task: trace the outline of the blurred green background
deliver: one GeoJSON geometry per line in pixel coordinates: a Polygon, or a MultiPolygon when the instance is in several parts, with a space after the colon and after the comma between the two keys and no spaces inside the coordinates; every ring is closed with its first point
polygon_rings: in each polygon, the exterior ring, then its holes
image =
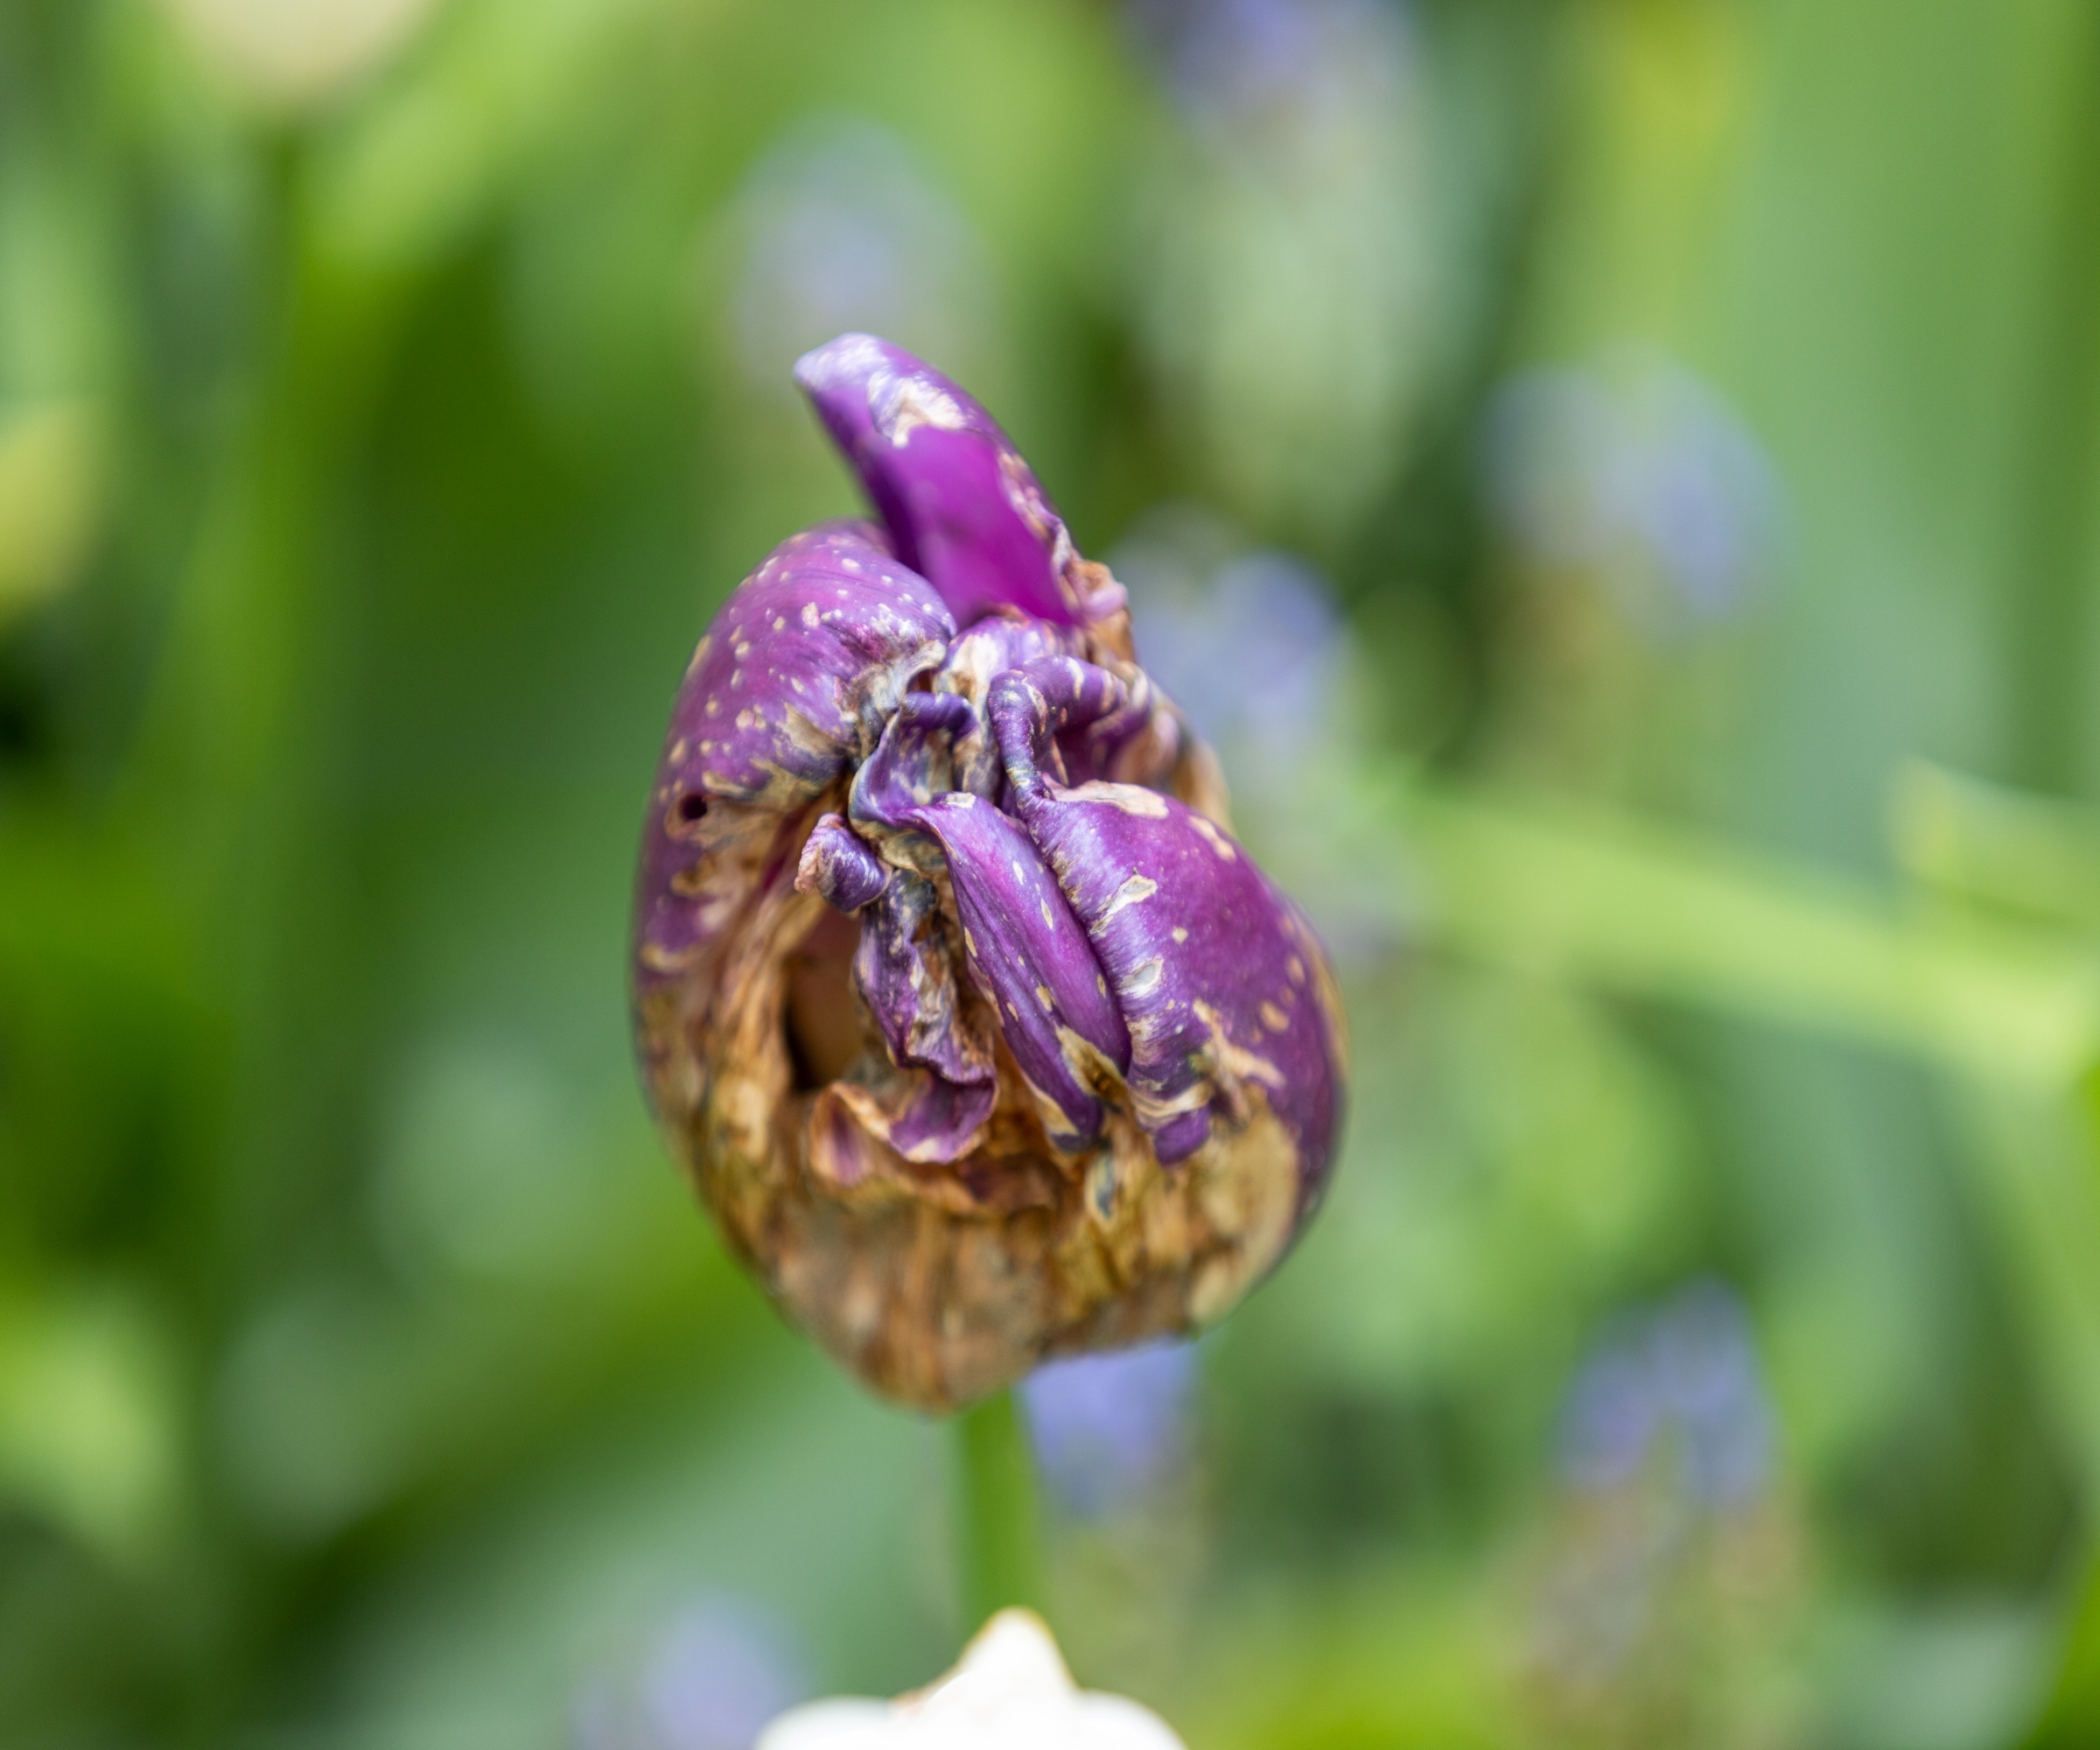
{"type": "Polygon", "coordinates": [[[802,1695],[922,1683],[959,1644],[946,1430],[869,1403],[777,1320],[724,1257],[649,1131],[626,1053],[623,955],[632,851],[668,697],[713,606],[777,538],[855,500],[788,382],[796,353],[848,327],[884,332],[972,386],[1012,430],[1089,550],[1130,583],[1146,658],[1222,745],[1247,839],[1316,914],[1350,991],[1356,1092],[1332,1203],[1280,1277],[1200,1345],[1041,1375],[1024,1399],[1047,1477],[1052,1615],[1081,1679],[1152,1701],[1201,1750],[1351,1746],[1912,1750],[2100,1744],[2100,11],[2088,0],[0,0],[0,1743],[736,1750],[802,1695]]]}

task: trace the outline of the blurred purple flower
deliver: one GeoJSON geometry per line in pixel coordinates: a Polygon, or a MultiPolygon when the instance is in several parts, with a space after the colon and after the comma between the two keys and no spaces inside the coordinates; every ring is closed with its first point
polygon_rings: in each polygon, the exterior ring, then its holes
{"type": "Polygon", "coordinates": [[[1146,652],[1149,668],[1206,738],[1238,752],[1256,750],[1288,766],[1330,726],[1328,718],[1346,658],[1347,630],[1325,578],[1300,557],[1275,549],[1231,554],[1224,532],[1199,518],[1169,516],[1125,542],[1113,555],[1115,570],[1130,592],[1134,623],[1146,652]]]}
{"type": "Polygon", "coordinates": [[[807,118],[760,158],[748,174],[738,208],[742,254],[730,302],[737,357],[753,386],[785,396],[783,367],[811,347],[841,331],[861,329],[899,335],[970,362],[984,339],[989,300],[985,271],[970,225],[900,136],[871,121],[848,115],[807,118]]]}
{"type": "Polygon", "coordinates": [[[1292,883],[1339,965],[1368,965],[1381,962],[1395,947],[1395,872],[1326,852],[1335,822],[1323,786],[1307,781],[1309,771],[1334,780],[1363,756],[1354,710],[1363,696],[1353,684],[1354,637],[1325,575],[1304,558],[1279,549],[1246,549],[1229,523],[1194,505],[1172,502],[1148,512],[1110,555],[1152,672],[1203,738],[1218,747],[1243,819],[1270,845],[1285,846],[1296,865],[1292,883]]]}
{"type": "Polygon", "coordinates": [[[1600,369],[1564,368],[1528,372],[1504,386],[1491,412],[1485,465],[1491,499],[1508,538],[1530,563],[1550,570],[1600,572],[1639,623],[1650,631],[1698,630],[1736,613],[1776,559],[1782,528],[1777,479],[1762,448],[1712,386],[1670,360],[1638,355],[1600,369]]]}
{"type": "Polygon", "coordinates": [[[1128,14],[1141,50],[1156,66],[1182,114],[1199,131],[1242,138],[1250,127],[1264,123],[1304,128],[1345,112],[1368,79],[1375,82],[1404,50],[1403,16],[1396,8],[1368,0],[1132,0],[1128,14]]]}
{"type": "Polygon", "coordinates": [[[750,1601],[724,1594],[706,1594],[678,1611],[655,1635],[631,1685],[601,1676],[581,1692],[572,1716],[572,1740],[578,1750],[748,1750],[767,1722],[811,1693],[807,1659],[798,1639],[784,1623],[750,1601]]]}
{"type": "Polygon", "coordinates": [[[1184,427],[1209,485],[1258,523],[1339,534],[1350,529],[1390,480],[1433,360],[1441,308],[1436,205],[1426,145],[1430,111],[1404,7],[1378,0],[1131,0],[1125,12],[1140,60],[1152,69],[1180,125],[1158,130],[1150,171],[1136,187],[1139,334],[1171,417],[1184,427]]]}
{"type": "Polygon", "coordinates": [[[1660,1457],[1677,1467],[1674,1479],[1699,1507],[1721,1510],[1744,1505],[1763,1490],[1772,1466],[1773,1419],[1749,1324],[1739,1300],[1726,1286],[1710,1279],[1695,1284],[1604,1341],[1581,1367],[1564,1412],[1562,1474],[1578,1490],[1606,1492],[1632,1481],[1660,1457]]]}
{"type": "Polygon", "coordinates": [[[1032,1447],[1052,1492],[1068,1510],[1082,1518],[1101,1518],[1139,1501],[1181,1470],[1188,1457],[1193,1397],[1199,1369],[1194,1344],[1169,1343],[1052,1362],[1028,1376],[1019,1388],[1032,1447]]]}

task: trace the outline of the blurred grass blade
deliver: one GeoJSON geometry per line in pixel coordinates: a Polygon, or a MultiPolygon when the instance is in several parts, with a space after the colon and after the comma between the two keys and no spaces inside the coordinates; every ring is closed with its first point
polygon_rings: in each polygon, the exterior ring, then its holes
{"type": "MultiPolygon", "coordinates": [[[[1390,923],[1404,932],[1510,968],[1641,995],[1709,1006],[1898,1047],[1955,1068],[2038,1088],[2066,1088],[2100,1054],[2100,966],[2079,940],[2058,931],[1905,912],[1866,885],[1606,812],[1485,791],[1390,783],[1380,791],[1325,800],[1349,817],[1341,832],[1350,867],[1391,872],[1381,892],[1390,923]]],[[[1334,886],[1333,870],[1303,870],[1309,892],[1334,886]]]]}
{"type": "Polygon", "coordinates": [[[2100,931],[2100,819],[2090,808],[1993,784],[1926,762],[1914,760],[1901,772],[1892,791],[1891,834],[1900,863],[1914,879],[1949,896],[2028,915],[2031,919],[2082,931],[2100,931]]]}

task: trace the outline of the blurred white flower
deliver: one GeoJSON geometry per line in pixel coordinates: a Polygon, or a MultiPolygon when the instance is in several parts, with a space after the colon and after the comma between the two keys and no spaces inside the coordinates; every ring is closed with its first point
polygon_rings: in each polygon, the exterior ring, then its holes
{"type": "Polygon", "coordinates": [[[1589,368],[1544,369],[1519,375],[1502,390],[1490,414],[1486,465],[1489,494],[1505,533],[1521,556],[1543,571],[1599,575],[1638,627],[1661,635],[1698,630],[1735,614],[1777,558],[1782,533],[1781,498],[1775,473],[1763,450],[1717,390],[1682,366],[1652,354],[1634,351],[1589,368]]]}
{"type": "Polygon", "coordinates": [[[162,0],[206,60],[243,96],[270,109],[294,110],[312,108],[345,90],[401,49],[441,0],[162,0]]]}
{"type": "Polygon", "coordinates": [[[888,1702],[850,1697],[806,1704],[775,1720],[760,1737],[757,1750],[1182,1750],[1179,1738],[1155,1713],[1126,1698],[1077,1690],[1046,1626],[1030,1612],[1010,1609],[995,1615],[970,1643],[955,1670],[928,1688],[888,1702]]]}
{"type": "Polygon", "coordinates": [[[1427,358],[1429,231],[1419,76],[1403,10],[1374,0],[1134,0],[1130,16],[1184,123],[1145,200],[1140,285],[1142,328],[1170,399],[1207,452],[1217,485],[1262,523],[1330,531],[1345,525],[1393,475],[1427,358]]]}

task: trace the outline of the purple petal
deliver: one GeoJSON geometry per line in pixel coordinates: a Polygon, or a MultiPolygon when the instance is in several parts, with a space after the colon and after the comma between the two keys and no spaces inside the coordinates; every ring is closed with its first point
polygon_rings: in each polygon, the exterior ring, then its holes
{"type": "Polygon", "coordinates": [[[854,970],[863,1001],[880,1028],[896,1065],[930,1072],[908,1102],[882,1126],[887,1140],[910,1160],[949,1161],[970,1149],[996,1102],[996,1061],[988,1039],[970,1025],[953,971],[957,962],[955,927],[942,915],[934,884],[909,870],[898,870],[864,912],[854,970]]]}
{"type": "Polygon", "coordinates": [[[1004,779],[998,750],[982,717],[990,685],[999,674],[1045,656],[1078,654],[1082,647],[1081,636],[1069,627],[1053,626],[1006,609],[971,624],[954,643],[933,682],[935,692],[957,695],[971,703],[976,720],[968,733],[958,735],[953,744],[953,785],[997,802],[1004,794],[1004,779]]]}
{"type": "MultiPolygon", "coordinates": [[[[853,821],[881,841],[891,861],[946,870],[963,930],[963,946],[974,976],[997,1012],[999,1026],[1024,1074],[1044,1101],[1051,1129],[1061,1146],[1074,1147],[1098,1134],[1102,1111],[1092,1087],[1102,1060],[1120,1072],[1129,1061],[1129,1041],[1101,973],[1064,898],[1021,828],[987,801],[949,785],[956,738],[976,732],[977,716],[968,699],[955,694],[908,694],[878,747],[856,776],[850,806],[853,821]]],[[[895,881],[920,882],[921,877],[901,872],[895,881]]]]}
{"type": "Polygon", "coordinates": [[[870,1130],[886,1140],[909,1162],[939,1165],[953,1163],[976,1147],[998,1101],[996,1082],[960,1084],[930,1072],[920,1078],[912,1092],[893,1115],[879,1115],[863,1104],[856,1113],[870,1130]]]}
{"type": "Polygon", "coordinates": [[[1099,1134],[1102,1109],[1094,1092],[1104,1063],[1121,1073],[1130,1062],[1130,1042],[1098,963],[1064,895],[1019,825],[998,809],[967,792],[952,792],[913,814],[914,822],[940,844],[947,860],[971,972],[997,1007],[1001,1031],[1025,1078],[1051,1104],[1053,1141],[1074,1149],[1099,1134]]]}
{"type": "MultiPolygon", "coordinates": [[[[913,830],[912,812],[952,788],[953,741],[976,727],[976,714],[968,701],[954,694],[912,693],[900,701],[897,713],[854,778],[849,812],[853,822],[882,844],[913,830]]],[[[911,861],[907,851],[893,848],[891,860],[911,861]]]]}
{"type": "Polygon", "coordinates": [[[1071,783],[1099,779],[1164,788],[1194,739],[1180,713],[1142,669],[1133,668],[1121,678],[1126,692],[1121,703],[1096,718],[1078,721],[1057,732],[1056,745],[1071,783]]]}
{"type": "Polygon", "coordinates": [[[829,813],[819,819],[804,844],[795,881],[798,891],[816,893],[836,910],[847,914],[858,911],[882,892],[889,878],[889,867],[848,827],[843,816],[829,813]]]}
{"type": "Polygon", "coordinates": [[[1013,805],[1083,925],[1130,1033],[1132,1104],[1164,1164],[1184,1158],[1208,1138],[1214,1103],[1240,1116],[1256,1092],[1297,1141],[1303,1200],[1317,1195],[1331,1145],[1337,1094],[1338,1032],[1322,978],[1325,962],[1301,918],[1225,832],[1175,799],[1138,787],[1095,781],[1066,789],[1045,774],[1054,735],[1127,708],[1130,692],[1117,678],[1090,664],[1055,659],[1007,674],[994,684],[988,709],[1006,765],[1013,805]]]}
{"type": "Polygon", "coordinates": [[[911,680],[942,662],[956,627],[931,586],[892,556],[872,525],[836,522],[790,537],[727,598],[696,651],[676,698],[656,783],[638,884],[638,951],[644,977],[682,967],[737,914],[755,874],[770,867],[770,848],[785,816],[843,776],[872,749],[911,680]]]}
{"type": "Polygon", "coordinates": [[[699,650],[675,709],[669,738],[674,750],[684,746],[678,774],[710,795],[782,807],[816,792],[870,751],[911,678],[939,665],[956,631],[953,619],[928,583],[890,555],[867,524],[824,525],[784,542],[725,601],[699,650]]]}
{"type": "Polygon", "coordinates": [[[902,560],[932,581],[962,625],[1003,606],[1047,621],[1072,625],[1079,619],[1062,575],[1074,556],[1062,522],[1014,446],[983,407],[952,382],[901,348],[871,335],[849,333],[801,358],[794,373],[827,429],[858,473],[902,560]]]}

